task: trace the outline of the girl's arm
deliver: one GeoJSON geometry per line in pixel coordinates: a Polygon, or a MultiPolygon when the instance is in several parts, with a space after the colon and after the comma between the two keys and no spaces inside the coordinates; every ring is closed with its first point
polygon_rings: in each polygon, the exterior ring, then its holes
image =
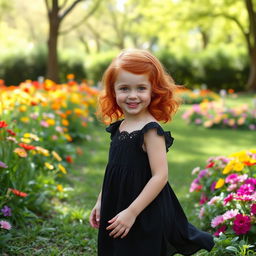
{"type": "Polygon", "coordinates": [[[94,228],[99,228],[100,219],[100,215],[101,201],[101,193],[103,192],[100,192],[98,198],[94,207],[91,212],[89,220],[90,221],[90,225],[94,228]]]}
{"type": "Polygon", "coordinates": [[[125,237],[134,223],[136,218],[157,196],[161,191],[166,184],[168,180],[168,165],[167,161],[165,141],[163,136],[158,136],[156,129],[152,129],[144,134],[144,143],[148,156],[152,174],[151,178],[145,186],[141,193],[139,195],[132,203],[128,208],[118,214],[108,222],[112,224],[107,227],[108,230],[113,229],[110,235],[116,237],[121,236],[121,238],[125,237]]]}

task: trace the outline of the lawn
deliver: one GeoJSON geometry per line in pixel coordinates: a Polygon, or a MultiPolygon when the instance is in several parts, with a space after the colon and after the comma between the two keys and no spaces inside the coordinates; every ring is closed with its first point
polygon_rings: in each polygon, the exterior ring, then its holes
{"type": "MultiPolygon", "coordinates": [[[[92,229],[88,223],[88,219],[90,211],[94,204],[100,190],[108,155],[109,138],[109,134],[105,132],[103,125],[99,125],[90,132],[89,140],[81,142],[79,146],[83,149],[83,154],[78,160],[70,173],[66,183],[67,190],[63,195],[62,199],[53,199],[50,203],[50,214],[44,214],[34,222],[28,223],[26,228],[21,230],[13,230],[14,239],[10,241],[10,249],[4,252],[3,255],[81,255],[96,256],[96,251],[97,231],[92,229]]],[[[249,131],[221,129],[206,129],[202,127],[188,125],[181,118],[182,113],[187,106],[183,106],[177,114],[172,122],[167,124],[163,124],[164,130],[170,130],[175,140],[173,145],[168,153],[169,173],[169,181],[180,201],[189,219],[193,224],[197,225],[198,221],[193,210],[189,196],[189,187],[192,180],[191,172],[193,168],[198,166],[204,167],[208,158],[212,156],[225,155],[238,151],[255,147],[255,131],[249,131]]],[[[227,103],[232,105],[245,103],[252,99],[249,97],[244,97],[240,99],[228,99],[227,103]]]]}

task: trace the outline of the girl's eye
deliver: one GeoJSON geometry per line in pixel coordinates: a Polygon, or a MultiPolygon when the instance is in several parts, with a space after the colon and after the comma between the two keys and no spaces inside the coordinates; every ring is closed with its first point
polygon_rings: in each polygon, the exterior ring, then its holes
{"type": "Polygon", "coordinates": [[[120,90],[123,91],[127,91],[129,89],[126,87],[121,87],[120,90]]]}
{"type": "Polygon", "coordinates": [[[142,91],[148,89],[145,87],[139,87],[138,89],[142,91]]]}

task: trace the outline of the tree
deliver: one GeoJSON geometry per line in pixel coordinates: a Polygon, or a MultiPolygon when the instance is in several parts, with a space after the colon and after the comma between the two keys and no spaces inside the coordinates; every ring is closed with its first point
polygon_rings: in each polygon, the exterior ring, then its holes
{"type": "Polygon", "coordinates": [[[76,0],[71,3],[68,7],[66,7],[68,0],[64,0],[62,4],[59,3],[59,0],[45,0],[46,7],[48,16],[49,28],[47,45],[48,47],[47,72],[46,77],[58,83],[58,55],[57,51],[58,47],[58,37],[60,33],[67,33],[72,30],[84,23],[84,21],[90,17],[96,10],[101,0],[76,0]],[[62,32],[59,31],[61,24],[68,14],[70,14],[77,5],[83,1],[88,2],[90,1],[94,3],[92,7],[88,6],[89,10],[83,19],[76,24],[75,24],[68,29],[62,32]]]}

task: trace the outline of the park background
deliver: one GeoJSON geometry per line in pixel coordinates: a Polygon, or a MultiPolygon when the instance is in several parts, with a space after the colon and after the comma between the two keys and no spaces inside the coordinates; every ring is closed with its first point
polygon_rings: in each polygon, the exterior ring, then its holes
{"type": "MultiPolygon", "coordinates": [[[[216,235],[216,246],[212,255],[255,255],[255,212],[255,205],[250,201],[242,208],[239,201],[223,207],[220,202],[207,204],[215,195],[221,199],[228,195],[228,182],[224,183],[227,173],[222,173],[229,155],[236,153],[237,165],[229,171],[255,178],[256,82],[256,3],[252,0],[157,0],[124,0],[120,1],[88,0],[40,0],[36,1],[0,0],[0,116],[0,188],[1,226],[0,231],[2,255],[96,255],[97,232],[88,225],[88,217],[100,190],[108,155],[109,135],[105,131],[105,127],[95,116],[97,97],[99,93],[101,76],[113,57],[126,47],[148,49],[157,56],[178,84],[185,87],[177,93],[183,98],[183,104],[171,123],[163,124],[164,129],[171,131],[176,141],[168,154],[169,180],[190,221],[197,226],[212,233],[224,231],[225,235],[216,235]],[[234,216],[226,221],[225,225],[212,226],[212,219],[228,210],[237,210],[250,218],[250,225],[244,216],[243,229],[238,232],[234,230],[234,216]],[[218,182],[218,186],[212,191],[210,182],[218,182]],[[192,170],[200,176],[199,181],[191,174],[192,170]]],[[[247,185],[250,195],[255,194],[255,183],[244,184],[241,180],[239,186],[247,185]]],[[[196,255],[211,255],[202,251],[196,255]]]]}

